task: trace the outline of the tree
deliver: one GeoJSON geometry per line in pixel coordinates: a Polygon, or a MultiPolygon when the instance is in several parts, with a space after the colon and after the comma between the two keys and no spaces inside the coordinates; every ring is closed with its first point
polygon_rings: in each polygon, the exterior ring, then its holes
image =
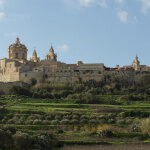
{"type": "Polygon", "coordinates": [[[36,85],[37,84],[37,80],[35,78],[31,78],[30,81],[32,86],[36,85]]]}

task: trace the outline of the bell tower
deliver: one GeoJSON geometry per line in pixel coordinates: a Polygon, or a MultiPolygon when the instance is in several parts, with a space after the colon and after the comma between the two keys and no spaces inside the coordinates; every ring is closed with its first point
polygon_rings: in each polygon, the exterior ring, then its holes
{"type": "Polygon", "coordinates": [[[38,58],[37,55],[36,51],[35,49],[32,55],[32,58],[30,58],[30,61],[35,62],[39,62],[40,60],[39,56],[38,58]]]}
{"type": "Polygon", "coordinates": [[[138,60],[138,56],[136,54],[135,60],[134,60],[132,65],[135,69],[136,70],[140,70],[140,61],[138,60]]]}
{"type": "Polygon", "coordinates": [[[49,51],[49,53],[46,57],[47,61],[48,59],[52,60],[57,61],[57,56],[54,52],[54,50],[51,44],[51,47],[49,51]]]}

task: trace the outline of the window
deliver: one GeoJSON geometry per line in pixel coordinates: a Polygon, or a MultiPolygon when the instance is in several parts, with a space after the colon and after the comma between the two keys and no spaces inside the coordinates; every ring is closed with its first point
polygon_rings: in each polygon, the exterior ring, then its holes
{"type": "Polygon", "coordinates": [[[69,77],[69,75],[67,74],[68,79],[69,77]]]}
{"type": "Polygon", "coordinates": [[[51,72],[53,72],[53,68],[51,68],[51,72]]]}
{"type": "Polygon", "coordinates": [[[93,75],[94,73],[92,70],[91,74],[93,75]]]}
{"type": "Polygon", "coordinates": [[[25,59],[25,55],[23,53],[22,58],[25,59]]]}
{"type": "Polygon", "coordinates": [[[27,77],[27,74],[25,74],[25,77],[27,77]]]}
{"type": "Polygon", "coordinates": [[[48,72],[48,69],[45,69],[45,72],[48,72]]]}
{"type": "Polygon", "coordinates": [[[16,53],[16,58],[18,58],[18,53],[16,53]]]}
{"type": "Polygon", "coordinates": [[[86,74],[85,70],[84,72],[83,70],[83,74],[86,74]]]}
{"type": "Polygon", "coordinates": [[[68,69],[70,69],[70,66],[68,66],[68,69]]]}
{"type": "Polygon", "coordinates": [[[98,71],[98,74],[101,74],[101,71],[98,71]]]}
{"type": "Polygon", "coordinates": [[[62,69],[62,66],[59,68],[62,69]]]}

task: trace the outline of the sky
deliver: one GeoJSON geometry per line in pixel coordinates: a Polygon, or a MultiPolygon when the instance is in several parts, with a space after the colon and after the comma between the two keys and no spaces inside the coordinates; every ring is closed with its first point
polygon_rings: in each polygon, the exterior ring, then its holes
{"type": "Polygon", "coordinates": [[[0,58],[8,57],[7,50],[8,47],[15,42],[17,36],[19,37],[22,44],[25,44],[28,49],[28,60],[31,56],[35,48],[40,59],[43,60],[49,51],[51,44],[53,45],[54,50],[58,57],[58,61],[60,61],[71,64],[75,64],[79,61],[83,61],[83,63],[104,63],[105,66],[110,67],[115,67],[118,63],[120,66],[131,65],[137,53],[141,65],[146,65],[150,66],[150,0],[0,0],[0,58]]]}

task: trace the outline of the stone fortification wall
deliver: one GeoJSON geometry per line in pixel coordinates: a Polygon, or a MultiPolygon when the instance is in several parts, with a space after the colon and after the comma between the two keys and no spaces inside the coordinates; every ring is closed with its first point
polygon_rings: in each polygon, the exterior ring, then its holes
{"type": "Polygon", "coordinates": [[[5,94],[9,94],[9,89],[13,87],[14,86],[21,86],[23,88],[28,89],[29,88],[29,84],[19,81],[15,82],[0,82],[0,89],[2,92],[3,90],[5,94]]]}

